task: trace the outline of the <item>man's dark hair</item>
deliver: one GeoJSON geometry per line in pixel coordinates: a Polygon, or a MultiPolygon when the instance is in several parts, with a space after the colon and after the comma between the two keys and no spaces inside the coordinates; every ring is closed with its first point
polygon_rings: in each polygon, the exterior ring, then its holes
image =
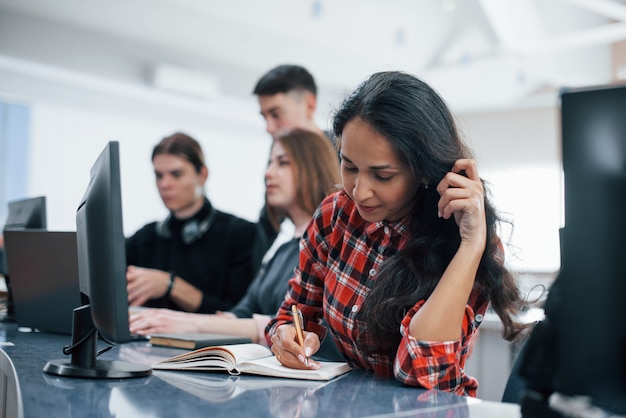
{"type": "Polygon", "coordinates": [[[257,83],[252,93],[257,96],[274,95],[280,93],[287,93],[296,90],[305,90],[317,95],[317,88],[313,76],[304,68],[297,65],[280,65],[265,73],[257,83]]]}

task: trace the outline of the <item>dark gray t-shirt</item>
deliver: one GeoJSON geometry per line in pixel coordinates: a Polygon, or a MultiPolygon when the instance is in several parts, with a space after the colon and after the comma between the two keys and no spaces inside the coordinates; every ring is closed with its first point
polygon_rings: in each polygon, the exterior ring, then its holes
{"type": "Polygon", "coordinates": [[[295,238],[279,246],[274,255],[261,270],[249,287],[244,296],[233,308],[228,310],[240,318],[251,318],[253,314],[261,314],[273,316],[277,311],[284,299],[288,288],[288,282],[294,275],[294,270],[298,263],[299,251],[299,239],[295,238]]]}
{"type": "MultiPolygon", "coordinates": [[[[289,287],[289,281],[295,274],[295,270],[299,261],[299,238],[295,238],[279,246],[274,255],[261,270],[248,289],[246,293],[239,303],[228,311],[240,318],[251,318],[254,313],[274,316],[284,300],[289,287]]],[[[315,359],[334,361],[346,361],[338,349],[332,337],[328,333],[318,352],[314,355],[315,359]]]]}

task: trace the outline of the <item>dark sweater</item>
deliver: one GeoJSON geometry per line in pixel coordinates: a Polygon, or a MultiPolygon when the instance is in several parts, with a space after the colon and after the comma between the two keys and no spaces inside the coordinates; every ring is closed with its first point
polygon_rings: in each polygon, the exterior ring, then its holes
{"type": "MultiPolygon", "coordinates": [[[[197,288],[203,293],[203,299],[197,312],[213,313],[217,310],[227,310],[234,306],[243,296],[258,270],[267,244],[265,240],[261,239],[258,225],[232,215],[214,209],[206,198],[202,209],[190,219],[182,221],[170,216],[165,227],[156,222],[147,224],[126,241],[126,250],[127,264],[166,271],[172,271],[178,276],[197,288]],[[186,245],[182,238],[182,229],[192,218],[200,222],[208,217],[209,212],[213,212],[212,222],[208,230],[193,242],[186,245]]],[[[148,301],[145,306],[181,309],[168,299],[162,297],[148,301]]]]}

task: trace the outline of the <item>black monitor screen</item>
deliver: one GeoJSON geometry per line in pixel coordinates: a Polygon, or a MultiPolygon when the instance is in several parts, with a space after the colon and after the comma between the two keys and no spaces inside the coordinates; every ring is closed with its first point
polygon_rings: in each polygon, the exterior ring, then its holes
{"type": "Polygon", "coordinates": [[[626,86],[564,92],[561,97],[565,211],[565,226],[562,236],[562,266],[561,270],[563,299],[560,368],[561,372],[559,392],[590,396],[599,404],[610,408],[620,398],[622,409],[626,404],[626,220],[623,211],[626,207],[626,86]]]}
{"type": "Polygon", "coordinates": [[[584,397],[594,406],[616,413],[626,413],[626,218],[622,212],[626,207],[626,86],[608,86],[604,87],[562,91],[561,96],[562,145],[564,178],[565,218],[564,227],[561,231],[561,269],[546,302],[546,320],[536,326],[529,339],[522,374],[526,375],[531,389],[541,389],[543,393],[552,391],[571,398],[584,397]]]}
{"type": "Polygon", "coordinates": [[[36,229],[46,229],[47,225],[46,218],[46,200],[45,196],[38,196],[40,197],[28,198],[8,202],[8,214],[4,228],[9,229],[23,228],[36,229]]]}
{"type": "Polygon", "coordinates": [[[81,294],[86,296],[91,307],[92,318],[100,334],[115,342],[126,342],[130,340],[128,320],[128,307],[126,287],[126,275],[125,240],[123,232],[119,152],[119,143],[109,142],[92,167],[90,181],[76,215],[79,277],[81,294]]]}
{"type": "MultiPolygon", "coordinates": [[[[47,229],[46,204],[46,196],[37,196],[39,197],[28,198],[11,201],[8,204],[8,215],[3,229],[47,229]]],[[[8,300],[7,313],[10,318],[13,314],[12,290],[9,280],[9,271],[4,250],[0,245],[0,274],[4,275],[7,283],[8,293],[8,300]]]]}
{"type": "Polygon", "coordinates": [[[90,174],[90,181],[76,214],[76,228],[79,282],[80,290],[84,305],[74,310],[73,342],[71,363],[63,360],[49,362],[43,370],[49,373],[74,377],[119,378],[145,376],[151,373],[150,368],[143,365],[116,361],[96,360],[96,341],[98,333],[108,343],[122,343],[130,341],[126,279],[125,239],[123,232],[119,150],[119,142],[111,141],[105,147],[93,165],[90,174]]]}

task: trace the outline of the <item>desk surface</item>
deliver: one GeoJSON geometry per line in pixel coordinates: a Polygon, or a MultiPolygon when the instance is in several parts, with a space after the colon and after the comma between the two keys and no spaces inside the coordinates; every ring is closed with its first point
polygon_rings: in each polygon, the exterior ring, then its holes
{"type": "MultiPolygon", "coordinates": [[[[380,380],[360,371],[353,371],[331,382],[309,382],[248,376],[235,377],[224,374],[159,371],[148,377],[120,380],[76,379],[49,375],[41,371],[48,360],[63,358],[62,348],[70,342],[70,336],[19,332],[13,324],[1,324],[0,329],[0,341],[12,343],[2,347],[12,362],[17,373],[21,393],[24,417],[172,417],[178,416],[247,417],[374,417],[405,416],[434,418],[451,416],[460,417],[521,417],[518,405],[495,403],[403,386],[394,380],[380,380]]],[[[181,353],[176,349],[150,346],[147,342],[133,342],[115,347],[100,357],[149,364],[158,359],[181,353]]]]}

